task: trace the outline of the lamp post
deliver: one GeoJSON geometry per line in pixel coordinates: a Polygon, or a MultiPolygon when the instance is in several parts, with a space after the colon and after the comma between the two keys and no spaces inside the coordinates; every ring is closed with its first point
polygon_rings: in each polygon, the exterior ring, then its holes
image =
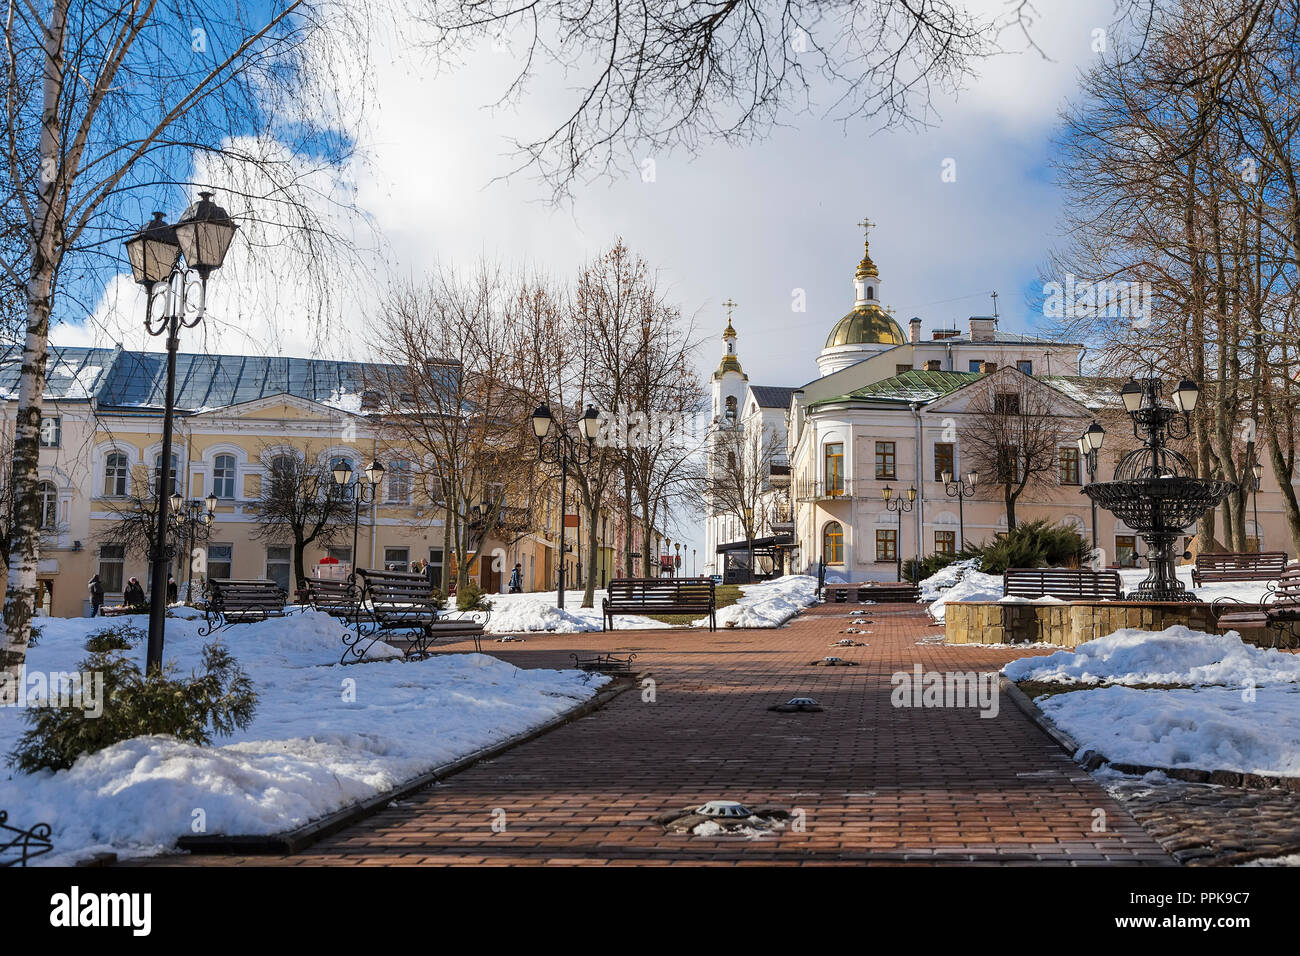
{"type": "Polygon", "coordinates": [[[744,530],[746,536],[748,561],[747,574],[747,583],[754,583],[754,554],[753,545],[754,533],[753,522],[754,512],[752,507],[743,508],[744,530]]]}
{"type": "Polygon", "coordinates": [[[559,568],[557,580],[557,608],[564,609],[566,531],[565,526],[565,502],[567,495],[567,470],[571,464],[584,464],[591,460],[593,452],[593,443],[599,431],[600,412],[589,404],[580,420],[580,432],[586,443],[577,442],[563,424],[552,433],[553,417],[547,405],[543,404],[537,407],[532,416],[532,425],[538,444],[538,458],[541,463],[558,465],[561,471],[559,549],[559,568]]]}
{"type": "Polygon", "coordinates": [[[915,486],[909,488],[906,497],[895,497],[891,486],[887,484],[882,490],[882,497],[888,511],[896,513],[898,517],[898,526],[896,544],[895,548],[897,565],[896,577],[900,583],[902,579],[901,562],[901,527],[902,515],[911,511],[917,495],[915,486]]]}
{"type": "Polygon", "coordinates": [[[374,459],[361,475],[354,478],[351,464],[345,459],[339,459],[332,470],[335,488],[341,493],[345,490],[351,493],[354,501],[354,514],[350,572],[348,578],[349,583],[354,583],[358,564],[357,555],[360,507],[364,504],[370,504],[376,500],[378,486],[384,474],[384,468],[380,462],[374,459]]]}
{"type": "Polygon", "coordinates": [[[674,577],[677,577],[679,573],[681,565],[681,545],[679,541],[675,546],[676,552],[675,556],[674,577]]]}
{"type": "Polygon", "coordinates": [[[965,549],[964,530],[964,513],[963,502],[965,498],[973,497],[976,489],[978,472],[971,472],[954,480],[952,472],[945,470],[940,474],[946,495],[957,499],[959,506],[959,532],[960,544],[958,550],[965,549]]]}
{"type": "MultiPolygon", "coordinates": [[[[1094,420],[1076,442],[1086,469],[1088,484],[1095,482],[1099,453],[1105,438],[1105,432],[1101,425],[1094,420]]],[[[1097,539],[1097,502],[1091,499],[1091,532],[1093,556],[1095,562],[1098,548],[1097,539]]]]}
{"type": "Polygon", "coordinates": [[[147,290],[145,327],[150,336],[166,335],[167,363],[162,445],[156,492],[157,502],[156,546],[151,556],[151,597],[146,672],[162,668],[166,606],[166,581],[174,550],[167,541],[169,499],[177,478],[171,466],[176,367],[180,328],[194,328],[206,315],[206,289],[209,276],[221,267],[237,228],[224,209],[211,202],[212,192],[200,192],[200,199],[189,207],[174,226],[167,223],[160,211],[125,244],[134,279],[147,290]]]}
{"type": "MultiPolygon", "coordinates": [[[[199,528],[203,529],[205,535],[215,522],[215,512],[218,500],[214,494],[209,494],[203,503],[194,499],[187,504],[179,492],[174,492],[169,499],[170,508],[169,526],[173,535],[182,543],[187,543],[192,547],[199,537],[199,528]]],[[[188,562],[189,570],[187,582],[187,601],[192,599],[192,591],[194,564],[192,559],[188,562]]]]}
{"type": "Polygon", "coordinates": [[[1256,461],[1252,467],[1253,485],[1252,503],[1257,552],[1262,551],[1262,532],[1258,520],[1258,493],[1261,485],[1263,469],[1261,463],[1256,461]]]}

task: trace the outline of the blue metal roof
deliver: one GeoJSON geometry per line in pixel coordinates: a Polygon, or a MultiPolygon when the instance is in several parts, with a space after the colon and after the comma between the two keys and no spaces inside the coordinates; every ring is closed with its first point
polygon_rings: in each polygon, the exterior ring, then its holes
{"type": "MultiPolygon", "coordinates": [[[[51,346],[47,360],[45,397],[49,399],[70,400],[88,400],[101,386],[114,360],[116,349],[51,346]]],[[[6,400],[15,399],[21,370],[23,348],[12,344],[0,350],[0,397],[6,400]]]]}

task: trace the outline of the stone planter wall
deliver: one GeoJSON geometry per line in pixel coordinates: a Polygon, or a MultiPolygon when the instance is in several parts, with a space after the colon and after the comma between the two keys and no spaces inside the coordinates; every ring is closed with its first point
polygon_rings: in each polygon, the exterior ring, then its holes
{"type": "MultiPolygon", "coordinates": [[[[945,605],[945,641],[959,644],[1048,643],[1069,648],[1126,627],[1157,631],[1179,623],[1197,630],[1218,633],[1228,629],[1216,628],[1209,604],[1117,602],[1074,602],[1062,604],[1024,604],[988,602],[954,602],[945,605]]],[[[1265,629],[1237,629],[1244,641],[1271,647],[1275,634],[1265,629]]]]}

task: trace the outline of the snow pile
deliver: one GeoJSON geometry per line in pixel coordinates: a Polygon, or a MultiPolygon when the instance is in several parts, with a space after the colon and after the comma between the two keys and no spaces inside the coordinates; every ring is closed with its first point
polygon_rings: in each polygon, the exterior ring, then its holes
{"type": "MultiPolygon", "coordinates": [[[[568,670],[523,670],[483,654],[443,654],[418,662],[385,661],[339,666],[341,625],[326,615],[310,611],[280,619],[230,628],[221,634],[252,679],[260,698],[254,722],[246,729],[203,748],[161,736],[138,737],[83,757],[69,770],[25,775],[12,770],[0,780],[0,805],[20,824],[50,823],[55,852],[39,858],[41,864],[68,864],[89,853],[109,849],[124,857],[163,852],[202,819],[205,833],[268,834],[292,828],[397,785],[421,773],[542,724],[590,698],[609,678],[568,670]]],[[[44,618],[40,643],[28,653],[27,674],[74,670],[87,655],[83,645],[88,634],[106,627],[105,620],[44,618]]],[[[197,667],[205,640],[196,634],[201,621],[169,619],[165,654],[184,675],[197,667]]],[[[26,727],[19,707],[0,708],[0,752],[10,752],[26,727]]],[[[143,644],[127,652],[143,666],[143,644]]],[[[393,653],[389,645],[378,644],[379,653],[393,653]]]]}
{"type": "MultiPolygon", "coordinates": [[[[741,598],[734,604],[718,610],[715,616],[719,627],[729,626],[745,628],[772,628],[780,626],[802,610],[816,603],[816,577],[808,575],[788,575],[769,581],[743,586],[741,598]]],[[[707,619],[694,621],[694,626],[707,626],[707,619]]]]}
{"type": "Polygon", "coordinates": [[[1293,684],[1250,691],[1219,687],[1165,690],[1143,690],[1119,686],[1056,695],[1039,702],[1045,714],[1079,743],[1081,751],[1094,750],[1113,762],[1159,767],[1230,771],[1285,776],[1300,775],[1300,687],[1293,684]]]}
{"type": "MultiPolygon", "coordinates": [[[[583,591],[565,590],[565,610],[557,609],[555,592],[534,592],[522,594],[488,595],[492,607],[491,616],[485,630],[490,633],[505,634],[532,632],[572,633],[602,631],[602,613],[603,601],[607,594],[605,590],[596,590],[593,608],[582,608],[583,591]]],[[[644,616],[621,614],[616,616],[617,629],[662,628],[668,625],[644,616]]]]}
{"type": "Polygon", "coordinates": [[[1007,664],[1002,671],[1012,681],[1034,680],[1058,683],[1169,684],[1256,686],[1300,681],[1300,656],[1269,648],[1260,648],[1243,642],[1236,632],[1219,635],[1196,631],[1180,624],[1158,632],[1127,628],[1046,657],[1024,658],[1007,664]]]}
{"type": "Polygon", "coordinates": [[[954,586],[960,578],[964,577],[972,571],[978,571],[981,563],[979,557],[975,557],[954,562],[940,569],[934,574],[920,581],[918,586],[921,594],[921,600],[926,603],[930,603],[938,599],[942,592],[954,586]]]}
{"type": "Polygon", "coordinates": [[[929,612],[936,622],[943,623],[945,616],[945,606],[947,602],[978,601],[999,601],[1003,596],[1003,580],[1001,575],[987,574],[971,569],[966,571],[961,580],[941,593],[941,595],[929,605],[929,612]]]}

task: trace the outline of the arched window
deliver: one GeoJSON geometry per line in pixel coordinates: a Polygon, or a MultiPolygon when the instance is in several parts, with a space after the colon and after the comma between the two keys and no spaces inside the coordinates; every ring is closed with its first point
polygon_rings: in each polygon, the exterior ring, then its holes
{"type": "Polygon", "coordinates": [[[735,420],[737,413],[737,401],[735,396],[728,396],[726,399],[726,418],[730,420],[735,420]]]}
{"type": "Polygon", "coordinates": [[[38,485],[38,495],[40,506],[40,528],[45,529],[55,529],[58,517],[58,494],[56,486],[51,481],[41,481],[38,485]]]}
{"type": "Polygon", "coordinates": [[[236,464],[234,455],[222,454],[216,456],[214,460],[212,493],[219,499],[233,499],[235,495],[236,464]]]}
{"type": "Polygon", "coordinates": [[[825,469],[825,494],[833,496],[839,496],[845,493],[844,475],[844,444],[840,442],[829,442],[824,447],[825,469]]]}
{"type": "Polygon", "coordinates": [[[387,483],[387,500],[392,503],[403,504],[410,504],[412,495],[412,472],[409,460],[395,459],[390,461],[385,473],[385,479],[387,483]]]}
{"type": "Polygon", "coordinates": [[[868,285],[866,288],[866,300],[874,300],[874,287],[868,285]]]}
{"type": "Polygon", "coordinates": [[[826,564],[844,564],[843,528],[839,522],[833,521],[824,526],[823,537],[823,559],[826,564]]]}
{"type": "Polygon", "coordinates": [[[129,470],[127,455],[120,452],[112,452],[106,456],[103,491],[105,497],[121,497],[127,495],[127,485],[129,470]]]}

